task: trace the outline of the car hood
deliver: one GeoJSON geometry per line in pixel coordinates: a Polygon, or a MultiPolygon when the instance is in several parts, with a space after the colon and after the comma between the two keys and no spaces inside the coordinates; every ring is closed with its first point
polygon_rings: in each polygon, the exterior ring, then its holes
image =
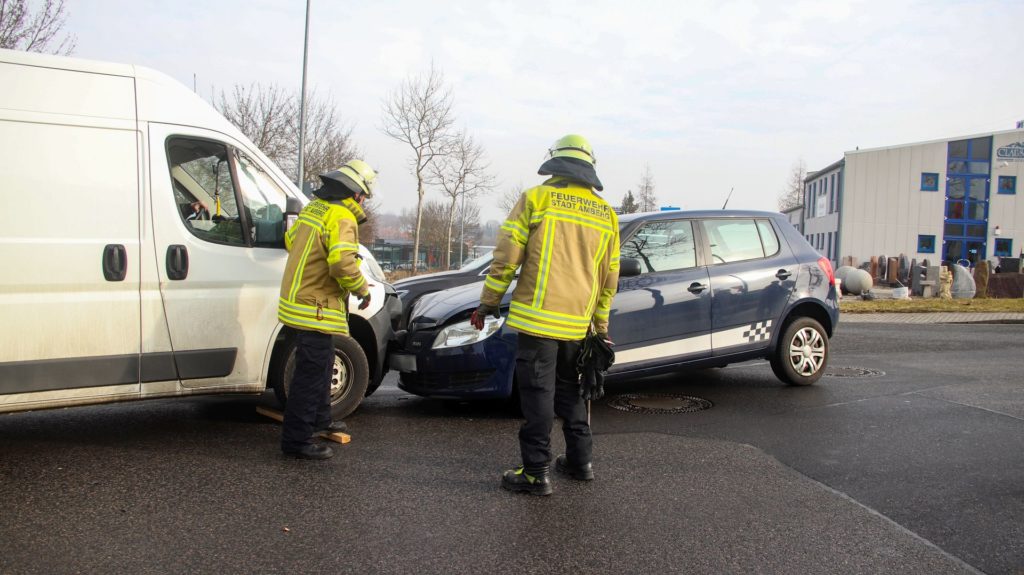
{"type": "MultiPolygon", "coordinates": [[[[479,305],[483,281],[472,283],[428,294],[419,299],[416,303],[410,316],[410,324],[415,323],[421,328],[430,327],[443,324],[456,315],[473,310],[479,305]]],[[[509,305],[517,281],[513,281],[502,300],[503,309],[509,305]]]]}
{"type": "Polygon", "coordinates": [[[419,285],[417,284],[428,283],[435,280],[446,278],[450,276],[467,275],[466,272],[459,270],[452,270],[448,271],[444,271],[415,276],[395,281],[392,285],[396,287],[396,289],[400,289],[404,286],[419,285]]]}

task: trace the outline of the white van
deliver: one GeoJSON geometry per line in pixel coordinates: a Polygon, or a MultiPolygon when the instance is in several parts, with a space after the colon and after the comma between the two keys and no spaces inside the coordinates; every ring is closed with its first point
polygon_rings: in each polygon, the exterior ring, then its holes
{"type": "MultiPolygon", "coordinates": [[[[286,258],[283,237],[289,214],[297,212],[307,199],[244,135],[197,95],[167,76],[143,67],[0,50],[0,317],[0,412],[183,395],[218,393],[260,393],[269,386],[285,398],[293,364],[290,329],[283,329],[276,317],[278,292],[286,258]]],[[[350,318],[351,338],[337,338],[338,357],[332,395],[334,417],[347,416],[379,383],[386,369],[385,352],[400,305],[369,251],[364,249],[364,270],[371,279],[373,307],[350,318]]]]}

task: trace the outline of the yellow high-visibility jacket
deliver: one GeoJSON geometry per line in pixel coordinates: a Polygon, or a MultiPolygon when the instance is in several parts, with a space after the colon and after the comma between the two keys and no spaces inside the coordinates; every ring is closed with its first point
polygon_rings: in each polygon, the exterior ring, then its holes
{"type": "Polygon", "coordinates": [[[592,322],[597,332],[606,332],[612,299],[617,289],[619,266],[619,234],[617,216],[607,202],[585,185],[565,178],[556,176],[523,193],[500,230],[492,264],[481,294],[481,303],[498,307],[518,268],[522,266],[506,324],[518,331],[541,337],[560,340],[578,340],[583,338],[592,322]]]}
{"type": "Polygon", "coordinates": [[[347,302],[349,294],[364,295],[370,289],[359,267],[358,252],[358,222],[366,218],[357,202],[350,198],[339,201],[328,201],[317,199],[307,204],[284,237],[289,254],[281,286],[278,311],[278,317],[281,322],[294,328],[331,334],[348,335],[347,302]]]}

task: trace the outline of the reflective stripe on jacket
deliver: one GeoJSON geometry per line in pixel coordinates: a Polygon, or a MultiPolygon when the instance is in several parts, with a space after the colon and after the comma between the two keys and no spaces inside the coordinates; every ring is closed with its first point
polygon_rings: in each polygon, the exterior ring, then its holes
{"type": "Polygon", "coordinates": [[[358,253],[358,221],[366,218],[360,207],[354,200],[328,201],[316,199],[305,206],[294,225],[286,233],[285,240],[289,255],[281,285],[278,312],[278,318],[282,323],[300,329],[333,334],[348,335],[347,302],[349,294],[365,295],[369,288],[359,266],[358,253]]]}
{"type": "Polygon", "coordinates": [[[583,338],[592,322],[598,332],[607,332],[611,301],[617,289],[619,266],[619,234],[617,216],[607,202],[583,184],[560,177],[554,177],[523,193],[500,230],[492,264],[481,294],[481,303],[498,306],[520,266],[522,266],[506,325],[519,331],[542,337],[561,340],[578,340],[583,338]]]}

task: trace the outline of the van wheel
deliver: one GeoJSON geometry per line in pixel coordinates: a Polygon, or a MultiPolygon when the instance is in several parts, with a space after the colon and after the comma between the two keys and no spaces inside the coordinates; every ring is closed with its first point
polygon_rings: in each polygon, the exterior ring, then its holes
{"type": "MultiPolygon", "coordinates": [[[[334,336],[335,358],[331,381],[330,396],[332,419],[339,420],[348,416],[357,408],[366,393],[369,381],[369,366],[365,353],[355,340],[347,336],[334,336]]],[[[287,342],[282,354],[284,361],[278,363],[281,367],[271,383],[277,398],[283,408],[286,403],[295,368],[295,347],[294,338],[287,342]]]]}
{"type": "Polygon", "coordinates": [[[772,370],[779,379],[790,385],[811,385],[821,378],[827,364],[829,349],[829,342],[827,334],[819,322],[809,317],[799,317],[787,325],[770,360],[772,370]]]}

